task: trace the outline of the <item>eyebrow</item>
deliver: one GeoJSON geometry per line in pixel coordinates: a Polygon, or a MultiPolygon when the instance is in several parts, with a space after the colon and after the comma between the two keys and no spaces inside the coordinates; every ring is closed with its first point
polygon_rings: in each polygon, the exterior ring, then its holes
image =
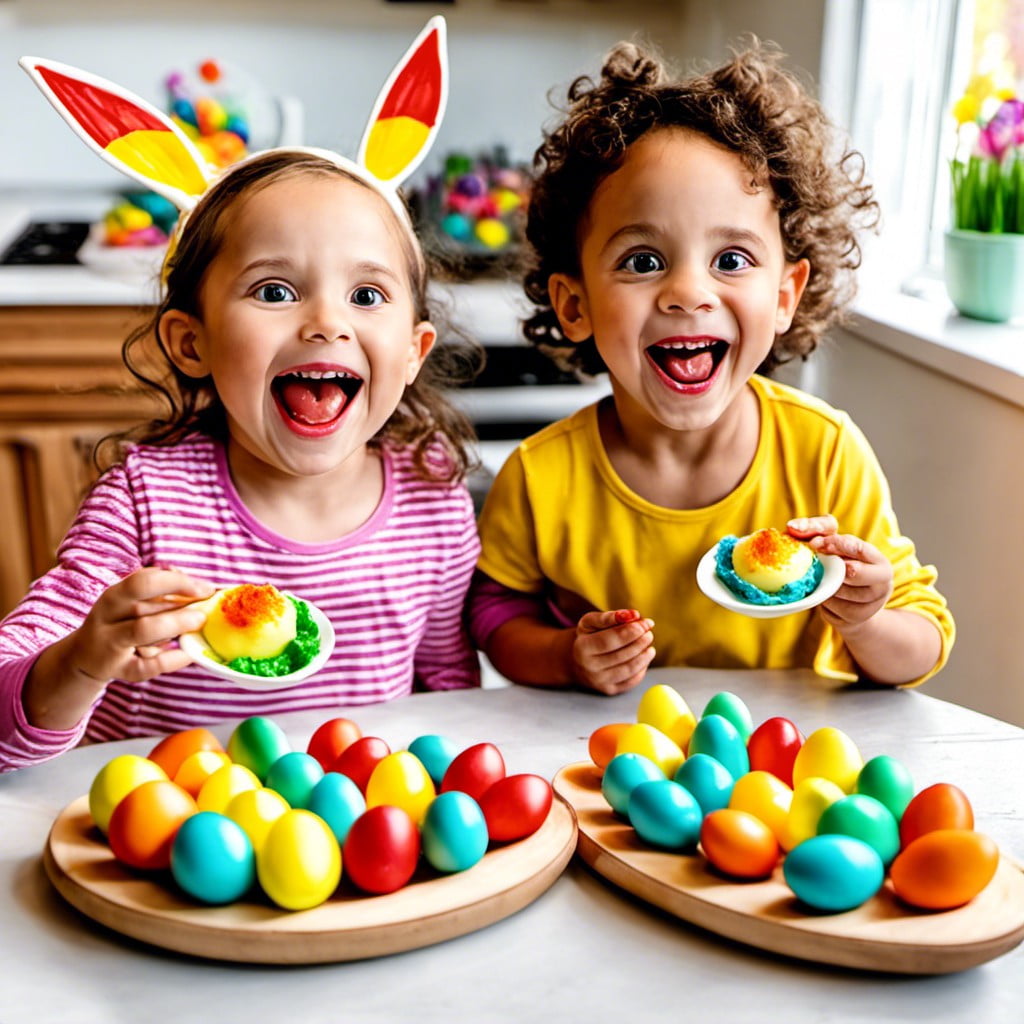
{"type": "MultiPolygon", "coordinates": [[[[293,267],[292,262],[286,258],[272,257],[264,257],[253,260],[242,269],[240,276],[247,275],[255,271],[290,271],[293,267]]],[[[371,260],[357,262],[352,268],[357,276],[385,276],[394,281],[401,281],[401,276],[387,265],[371,260]]]]}

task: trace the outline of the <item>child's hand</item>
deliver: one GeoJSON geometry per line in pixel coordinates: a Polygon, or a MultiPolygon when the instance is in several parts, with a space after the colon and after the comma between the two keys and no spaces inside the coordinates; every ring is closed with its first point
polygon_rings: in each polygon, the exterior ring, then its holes
{"type": "Polygon", "coordinates": [[[819,607],[824,620],[844,634],[872,618],[884,607],[892,592],[894,578],[891,564],[885,556],[870,544],[854,536],[839,534],[837,520],[831,515],[791,520],[786,526],[791,535],[808,543],[817,553],[837,555],[845,561],[845,580],[834,595],[819,607]]]}
{"type": "Polygon", "coordinates": [[[627,691],[641,682],[655,654],[653,643],[653,620],[641,618],[639,611],[630,608],[615,611],[587,612],[579,621],[572,650],[574,674],[579,684],[607,695],[612,695],[627,691]]]}

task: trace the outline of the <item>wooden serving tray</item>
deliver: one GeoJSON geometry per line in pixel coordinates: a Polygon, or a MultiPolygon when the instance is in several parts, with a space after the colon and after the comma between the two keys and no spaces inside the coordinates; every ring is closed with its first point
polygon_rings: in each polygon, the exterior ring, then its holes
{"type": "Polygon", "coordinates": [[[686,921],[743,943],[800,959],[892,973],[941,974],[973,967],[1008,952],[1024,940],[1024,872],[1004,856],[990,885],[968,904],[949,912],[916,911],[897,898],[888,883],[871,900],[855,910],[836,914],[815,913],[800,904],[783,879],[781,865],[769,879],[757,882],[737,882],[717,872],[701,854],[683,854],[660,851],[641,840],[630,825],[612,811],[600,792],[601,771],[588,761],[565,766],[555,777],[554,790],[575,809],[579,830],[578,855],[599,874],[620,887],[686,921]]]}
{"type": "Polygon", "coordinates": [[[575,813],[556,796],[544,825],[528,838],[490,849],[479,863],[462,873],[440,876],[426,869],[400,890],[383,896],[364,896],[344,880],[329,901],[309,910],[292,912],[255,900],[213,908],[182,896],[168,873],[153,875],[134,871],[117,861],[89,815],[87,796],[82,796],[63,810],[52,827],[42,856],[46,873],[60,894],[81,913],[116,931],[157,946],[206,958],[254,963],[305,964],[363,959],[422,947],[485,927],[525,907],[551,886],[571,859],[576,843],[575,813]]]}

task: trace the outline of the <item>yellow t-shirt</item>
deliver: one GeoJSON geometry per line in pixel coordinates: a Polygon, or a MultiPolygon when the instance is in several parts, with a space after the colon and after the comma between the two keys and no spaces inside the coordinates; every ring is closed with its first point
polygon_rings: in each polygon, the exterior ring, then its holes
{"type": "Polygon", "coordinates": [[[479,521],[482,545],[478,568],[500,584],[523,593],[541,594],[573,623],[586,611],[632,607],[655,621],[655,665],[749,668],[813,667],[820,675],[852,681],[857,678],[855,664],[838,634],[812,610],[773,619],[757,619],[724,610],[701,593],[695,581],[699,558],[726,534],[741,536],[771,525],[781,529],[790,518],[832,513],[842,531],[870,542],[892,562],[895,586],[887,607],[910,610],[934,622],[943,638],[940,661],[915,685],[934,674],[947,660],[956,631],[944,597],[935,589],[936,569],[919,564],[912,541],[900,533],[884,475],[866,438],[845,413],[793,388],[755,375],[750,382],[760,404],[761,432],[754,460],[741,483],[724,499],[706,508],[675,510],[654,505],[631,491],[615,473],[600,439],[596,403],[524,440],[506,462],[491,487],[479,521]]]}

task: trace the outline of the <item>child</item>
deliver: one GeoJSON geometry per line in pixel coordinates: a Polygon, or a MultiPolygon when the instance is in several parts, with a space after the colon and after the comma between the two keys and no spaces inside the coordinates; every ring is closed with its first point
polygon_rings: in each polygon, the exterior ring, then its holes
{"type": "MultiPolygon", "coordinates": [[[[372,126],[360,165],[322,151],[275,150],[247,159],[208,187],[198,162],[173,182],[191,181],[200,197],[183,217],[152,331],[141,331],[128,346],[155,336],[164,370],[136,374],[165,392],[174,409],[95,484],[60,548],[57,566],[38,581],[0,629],[0,768],[10,769],[51,757],[80,742],[178,730],[215,720],[389,700],[419,687],[440,690],[479,685],[479,669],[462,620],[464,599],[479,548],[471,499],[462,481],[471,429],[420,371],[436,339],[426,304],[426,264],[397,191],[374,170],[397,153],[376,151],[372,126]],[[168,639],[202,627],[206,616],[189,604],[223,586],[270,582],[318,606],[332,620],[339,641],[324,669],[295,688],[254,692],[211,677],[168,639]]],[[[114,85],[74,76],[73,69],[32,64],[65,108],[119,96],[114,85]]],[[[434,87],[443,68],[443,23],[433,22],[410,52],[433,53],[434,87]]],[[[398,146],[408,174],[441,121],[439,108],[417,151],[398,146]]],[[[137,107],[127,127],[153,112],[137,107]]],[[[444,89],[423,90],[443,105],[444,89]]]]}
{"type": "Polygon", "coordinates": [[[860,263],[855,228],[875,223],[878,211],[856,153],[837,154],[825,114],[767,49],[757,44],[711,74],[671,81],[653,56],[625,42],[609,53],[599,84],[582,77],[570,88],[568,113],[539,148],[526,232],[535,257],[525,287],[537,310],[525,325],[526,336],[550,355],[586,373],[608,372],[613,394],[524,441],[501,470],[482,509],[480,571],[473,587],[471,631],[498,671],[514,681],[541,686],[577,685],[611,695],[638,685],[650,665],[762,668],[812,667],[824,676],[899,684],[919,683],[945,664],[955,631],[931,567],[922,567],[897,526],[884,477],[863,435],[842,412],[762,375],[793,356],[806,357],[852,296],[851,271],[860,263]],[[844,584],[820,609],[773,619],[749,618],[724,610],[703,596],[694,581],[698,561],[720,538],[783,525],[819,552],[839,555],[847,563],[844,584]]]}

